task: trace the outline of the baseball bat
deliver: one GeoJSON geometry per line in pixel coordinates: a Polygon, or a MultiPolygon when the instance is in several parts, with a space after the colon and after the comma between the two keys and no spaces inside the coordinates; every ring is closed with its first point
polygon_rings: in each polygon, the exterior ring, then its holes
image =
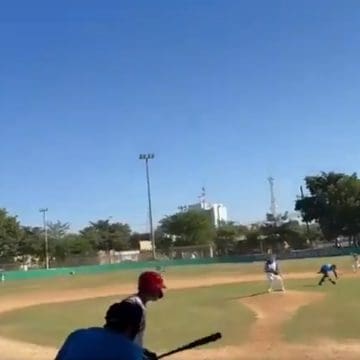
{"type": "Polygon", "coordinates": [[[220,332],[218,332],[205,337],[203,337],[187,344],[175,349],[168,352],[162,354],[157,357],[159,359],[172,355],[176,353],[195,348],[218,340],[221,339],[222,335],[220,332]]]}

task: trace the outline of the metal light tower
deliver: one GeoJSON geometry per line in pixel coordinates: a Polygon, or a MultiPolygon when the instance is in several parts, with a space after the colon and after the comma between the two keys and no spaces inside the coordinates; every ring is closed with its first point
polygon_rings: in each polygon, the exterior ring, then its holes
{"type": "Polygon", "coordinates": [[[48,244],[48,240],[47,227],[47,223],[46,214],[48,210],[48,208],[43,208],[39,210],[43,215],[43,225],[44,231],[45,249],[45,263],[46,269],[49,269],[49,263],[48,244]]]}
{"type": "MultiPolygon", "coordinates": [[[[310,231],[309,222],[307,221],[305,221],[307,230],[308,241],[309,239],[309,235],[310,231]]],[[[304,199],[305,198],[303,190],[303,188],[304,187],[300,186],[301,199],[304,199]]]]}
{"type": "Polygon", "coordinates": [[[268,180],[270,187],[270,199],[271,197],[270,211],[275,221],[276,217],[276,203],[274,191],[274,179],[273,177],[269,177],[268,180]]]}
{"type": "Polygon", "coordinates": [[[152,210],[151,191],[150,185],[149,166],[149,160],[154,159],[155,155],[153,154],[140,154],[139,157],[140,160],[144,160],[145,161],[146,173],[147,186],[148,200],[149,220],[150,230],[150,238],[152,245],[152,251],[154,261],[156,259],[156,255],[155,238],[153,226],[152,210]]]}

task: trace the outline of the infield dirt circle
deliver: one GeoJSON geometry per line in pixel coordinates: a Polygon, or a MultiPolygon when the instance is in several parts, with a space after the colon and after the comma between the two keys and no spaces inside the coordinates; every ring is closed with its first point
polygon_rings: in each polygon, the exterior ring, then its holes
{"type": "MultiPolygon", "coordinates": [[[[282,340],[281,326],[294,315],[299,308],[310,303],[322,300],[324,295],[320,293],[310,292],[290,291],[285,293],[264,294],[250,297],[239,300],[256,314],[256,320],[250,330],[249,340],[245,346],[226,346],[214,349],[202,349],[184,352],[169,358],[181,360],[190,359],[208,360],[219,359],[302,359],[360,359],[360,345],[354,342],[345,342],[339,343],[327,340],[321,340],[312,345],[289,344],[282,340]]],[[[51,292],[51,299],[48,292],[29,293],[24,297],[5,296],[1,299],[0,312],[4,312],[35,305],[58,302],[72,301],[100,297],[133,293],[133,284],[123,285],[90,289],[63,290],[58,293],[51,292]]],[[[12,340],[0,337],[0,351],[2,360],[49,360],[54,359],[57,349],[12,340]]],[[[243,275],[238,277],[231,276],[227,277],[199,277],[195,279],[179,279],[169,281],[168,286],[172,289],[181,289],[224,284],[263,280],[263,276],[243,275]]],[[[295,279],[314,278],[314,273],[293,273],[285,276],[289,279],[295,279]]]]}

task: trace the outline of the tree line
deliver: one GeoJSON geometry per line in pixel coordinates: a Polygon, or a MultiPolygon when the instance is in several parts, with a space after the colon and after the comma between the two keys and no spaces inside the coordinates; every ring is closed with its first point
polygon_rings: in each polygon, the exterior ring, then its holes
{"type": "MultiPolygon", "coordinates": [[[[81,256],[92,256],[96,255],[98,251],[120,250],[127,250],[136,246],[134,240],[129,224],[115,222],[110,224],[109,220],[99,220],[95,222],[90,222],[89,225],[77,233],[70,232],[70,227],[68,223],[59,222],[47,222],[48,253],[50,258],[62,260],[68,257],[81,256]]],[[[45,236],[43,227],[22,226],[16,217],[11,215],[4,209],[0,209],[0,259],[2,263],[10,263],[16,258],[19,262],[24,262],[24,257],[31,256],[43,261],[45,257],[45,236]]]]}
{"type": "MultiPolygon", "coordinates": [[[[155,232],[157,250],[166,254],[173,246],[191,246],[213,244],[218,255],[244,253],[254,251],[264,252],[269,249],[299,249],[308,247],[318,240],[333,241],[340,236],[347,237],[351,244],[357,244],[360,228],[360,181],[356,174],[347,174],[331,172],[317,175],[305,177],[306,194],[295,199],[295,210],[300,213],[303,221],[290,219],[287,213],[275,215],[268,214],[263,222],[246,226],[231,222],[223,223],[215,229],[208,212],[192,211],[180,212],[166,217],[161,220],[155,232]]],[[[149,239],[149,235],[133,232],[129,224],[104,220],[96,220],[77,233],[70,232],[69,224],[58,221],[48,223],[49,257],[60,259],[75,256],[93,256],[99,251],[139,249],[139,241],[149,239]]],[[[22,261],[24,256],[33,256],[43,261],[45,255],[44,242],[44,229],[40,227],[23,226],[16,216],[12,216],[4,209],[0,209],[0,262],[22,261]]]]}

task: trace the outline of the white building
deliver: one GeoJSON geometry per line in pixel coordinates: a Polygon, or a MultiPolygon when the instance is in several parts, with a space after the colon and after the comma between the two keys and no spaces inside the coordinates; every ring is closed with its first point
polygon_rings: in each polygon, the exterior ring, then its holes
{"type": "Polygon", "coordinates": [[[213,220],[214,225],[217,227],[223,222],[228,222],[227,209],[223,204],[213,204],[211,209],[213,220]]]}
{"type": "Polygon", "coordinates": [[[198,203],[193,204],[186,206],[181,207],[179,208],[183,211],[200,211],[202,210],[210,212],[211,218],[213,223],[215,227],[219,226],[221,222],[227,222],[228,220],[227,209],[223,204],[211,204],[203,201],[198,203]]]}

